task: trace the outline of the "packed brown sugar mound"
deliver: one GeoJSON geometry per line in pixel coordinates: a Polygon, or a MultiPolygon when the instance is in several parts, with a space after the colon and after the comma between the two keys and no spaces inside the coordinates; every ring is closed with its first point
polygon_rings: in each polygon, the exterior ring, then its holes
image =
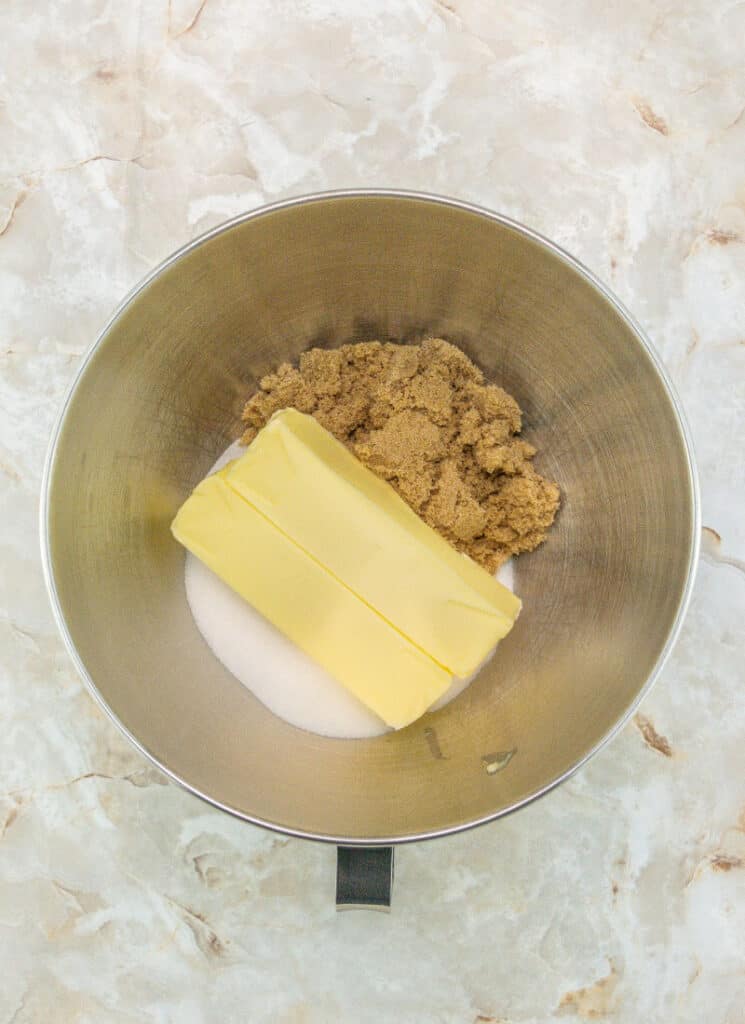
{"type": "Polygon", "coordinates": [[[248,426],[241,441],[248,444],[276,411],[290,406],[311,415],[352,450],[367,467],[391,483],[408,504],[436,531],[492,573],[511,555],[534,549],[543,541],[559,507],[559,487],[538,474],[531,463],[537,450],[518,436],[521,429],[521,412],[515,400],[498,386],[485,383],[483,374],[462,351],[442,339],[428,339],[418,346],[371,342],[345,345],[335,350],[313,349],[301,354],[298,368],[286,363],[260,381],[260,389],[246,404],[242,417],[248,426]]]}

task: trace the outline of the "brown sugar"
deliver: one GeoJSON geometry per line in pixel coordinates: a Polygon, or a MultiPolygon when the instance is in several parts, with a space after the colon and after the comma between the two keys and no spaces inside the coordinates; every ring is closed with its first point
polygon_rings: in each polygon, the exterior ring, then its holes
{"type": "Polygon", "coordinates": [[[247,445],[275,412],[288,406],[310,414],[353,451],[366,466],[386,480],[423,519],[449,541],[492,573],[511,555],[534,549],[543,541],[559,507],[559,488],[538,474],[531,463],[537,449],[517,436],[521,430],[521,412],[515,400],[498,386],[486,383],[482,373],[462,351],[442,339],[429,339],[418,345],[371,342],[344,345],[336,350],[312,349],[302,354],[297,368],[286,362],[261,380],[258,391],[246,404],[242,418],[247,425],[242,441],[247,445]]]}

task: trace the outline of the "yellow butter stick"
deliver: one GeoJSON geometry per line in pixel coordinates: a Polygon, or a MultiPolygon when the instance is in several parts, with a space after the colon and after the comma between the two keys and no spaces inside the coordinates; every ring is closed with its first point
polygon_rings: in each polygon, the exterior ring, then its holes
{"type": "Polygon", "coordinates": [[[380,479],[312,417],[288,408],[276,414],[255,438],[245,455],[231,464],[225,477],[230,486],[348,586],[356,594],[455,676],[465,677],[475,671],[495,644],[509,632],[522,606],[517,597],[468,557],[459,553],[412,510],[386,481],[380,479]]]}
{"type": "Polygon", "coordinates": [[[173,536],[391,727],[400,728],[421,716],[451,683],[451,674],[406,639],[227,485],[225,470],[202,481],[180,509],[172,525],[173,536]]]}

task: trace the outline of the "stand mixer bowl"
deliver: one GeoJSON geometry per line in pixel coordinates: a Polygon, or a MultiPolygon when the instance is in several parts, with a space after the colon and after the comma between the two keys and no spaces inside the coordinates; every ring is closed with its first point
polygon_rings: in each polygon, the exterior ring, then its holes
{"type": "Polygon", "coordinates": [[[42,499],[42,543],[48,584],[62,634],[94,696],[140,750],[176,781],[225,811],[282,832],[349,845],[376,846],[443,835],[500,817],[550,789],[588,759],[627,719],[657,674],[677,634],[692,586],[699,536],[699,504],[690,442],[671,386],[645,335],[606,288],[560,248],[506,218],[460,202],[413,193],[366,191],[327,194],[291,200],[237,218],[184,247],[148,276],[119,307],[80,368],[53,436],[42,499]],[[561,486],[563,507],[545,545],[515,562],[515,589],[524,602],[519,622],[472,685],[450,705],[403,730],[370,740],[333,740],[296,729],[273,715],[212,656],[192,620],[184,590],[184,553],[168,531],[175,511],[222,450],[239,435],[241,407],[266,372],[310,347],[373,339],[417,340],[441,336],[460,346],[490,378],[515,396],[524,412],[525,436],[540,448],[536,468],[561,486]]]}

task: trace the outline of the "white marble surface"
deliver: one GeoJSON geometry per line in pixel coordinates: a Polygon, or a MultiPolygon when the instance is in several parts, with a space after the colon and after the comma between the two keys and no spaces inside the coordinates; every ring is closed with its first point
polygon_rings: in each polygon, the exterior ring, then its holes
{"type": "Polygon", "coordinates": [[[6,0],[0,8],[0,1002],[0,1024],[42,1022],[409,1022],[534,1024],[552,1019],[737,1024],[745,1022],[745,706],[742,663],[745,610],[745,111],[745,4],[726,0],[611,4],[470,0],[130,0],[56,0],[48,4],[6,0]],[[226,217],[269,200],[316,189],[371,184],[423,188],[475,200],[522,220],[563,243],[609,282],[651,332],[688,408],[700,464],[707,540],[691,609],[676,651],[639,717],[582,772],[553,795],[504,822],[466,835],[400,850],[392,915],[334,914],[332,849],[271,835],[236,822],[168,784],[128,746],[86,695],[56,635],[39,570],[36,515],[41,467],[51,422],[82,353],[124,291],[171,249],[226,217]]]}

